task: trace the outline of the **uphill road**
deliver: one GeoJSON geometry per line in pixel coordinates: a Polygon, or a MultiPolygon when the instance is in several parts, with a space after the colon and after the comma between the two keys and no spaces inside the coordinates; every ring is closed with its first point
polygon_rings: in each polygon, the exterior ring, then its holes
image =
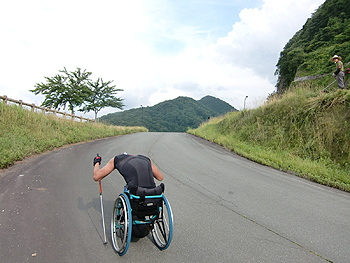
{"type": "Polygon", "coordinates": [[[68,146],[29,158],[0,172],[0,261],[8,263],[23,262],[45,263],[50,262],[79,263],[98,262],[255,262],[350,262],[350,194],[320,185],[245,159],[215,144],[185,133],[148,133],[132,134],[68,146]],[[104,211],[108,244],[104,245],[100,204],[99,184],[92,179],[92,161],[98,152],[104,165],[113,157],[124,152],[148,156],[164,175],[165,195],[171,205],[174,218],[173,240],[167,250],[161,251],[153,244],[151,235],[141,239],[133,238],[126,254],[120,258],[111,245],[110,222],[114,202],[126,183],[118,172],[114,171],[102,181],[104,211]]]}

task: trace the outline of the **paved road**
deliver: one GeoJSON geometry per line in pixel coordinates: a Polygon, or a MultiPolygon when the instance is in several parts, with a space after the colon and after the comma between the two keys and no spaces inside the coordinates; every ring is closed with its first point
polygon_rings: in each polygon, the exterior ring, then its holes
{"type": "Polygon", "coordinates": [[[300,178],[248,161],[218,146],[187,134],[179,133],[138,133],[71,146],[40,155],[19,163],[0,174],[0,262],[75,262],[246,262],[350,262],[350,194],[318,185],[300,178]],[[92,160],[97,151],[102,156],[104,164],[115,155],[125,151],[131,154],[143,154],[150,157],[164,174],[165,193],[172,206],[175,221],[173,241],[167,250],[160,252],[148,238],[133,240],[126,255],[119,257],[110,245],[110,217],[114,199],[122,190],[125,182],[116,171],[102,181],[108,244],[103,246],[98,184],[92,180],[92,160]]]}

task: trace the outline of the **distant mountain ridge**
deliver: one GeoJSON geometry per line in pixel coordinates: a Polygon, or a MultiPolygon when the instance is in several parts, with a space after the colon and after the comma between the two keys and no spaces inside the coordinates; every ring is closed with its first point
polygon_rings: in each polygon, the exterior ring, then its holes
{"type": "Polygon", "coordinates": [[[150,107],[136,108],[120,112],[112,113],[105,115],[100,118],[100,121],[110,124],[120,126],[144,126],[151,132],[184,132],[189,128],[196,128],[210,117],[217,117],[231,111],[238,111],[232,106],[223,100],[210,96],[206,96],[197,101],[192,98],[181,96],[175,99],[165,101],[150,107]]]}

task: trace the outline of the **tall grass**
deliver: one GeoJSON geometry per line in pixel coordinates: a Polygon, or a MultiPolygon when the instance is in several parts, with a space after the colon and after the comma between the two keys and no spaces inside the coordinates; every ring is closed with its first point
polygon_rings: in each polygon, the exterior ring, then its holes
{"type": "Polygon", "coordinates": [[[147,131],[145,127],[131,127],[109,126],[97,123],[82,123],[63,119],[53,116],[49,116],[29,111],[21,108],[15,105],[7,105],[0,102],[0,168],[6,168],[15,162],[23,159],[33,154],[40,153],[68,144],[87,141],[102,138],[138,132],[147,131]]]}
{"type": "Polygon", "coordinates": [[[259,108],[230,113],[223,117],[215,119],[202,125],[197,129],[188,131],[188,132],[220,144],[229,149],[241,155],[263,164],[269,165],[279,169],[292,172],[298,175],[323,184],[350,192],[350,92],[346,90],[339,90],[328,93],[321,93],[322,87],[315,87],[309,84],[299,84],[282,96],[276,96],[259,108]]]}

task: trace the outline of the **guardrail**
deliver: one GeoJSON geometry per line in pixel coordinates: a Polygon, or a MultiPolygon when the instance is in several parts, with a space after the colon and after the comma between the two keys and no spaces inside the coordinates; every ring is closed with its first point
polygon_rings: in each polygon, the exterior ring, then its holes
{"type": "Polygon", "coordinates": [[[38,112],[39,109],[42,113],[43,114],[47,114],[53,113],[51,114],[58,117],[60,117],[56,115],[62,115],[62,118],[66,119],[69,118],[73,121],[76,121],[77,118],[81,122],[85,121],[90,122],[95,122],[95,120],[86,118],[79,116],[73,115],[65,112],[61,112],[56,110],[43,107],[37,106],[33,103],[32,104],[26,103],[21,100],[16,100],[9,98],[6,96],[0,96],[0,99],[2,99],[6,105],[9,101],[10,102],[18,104],[21,108],[27,107],[30,107],[32,112],[38,112]]]}

